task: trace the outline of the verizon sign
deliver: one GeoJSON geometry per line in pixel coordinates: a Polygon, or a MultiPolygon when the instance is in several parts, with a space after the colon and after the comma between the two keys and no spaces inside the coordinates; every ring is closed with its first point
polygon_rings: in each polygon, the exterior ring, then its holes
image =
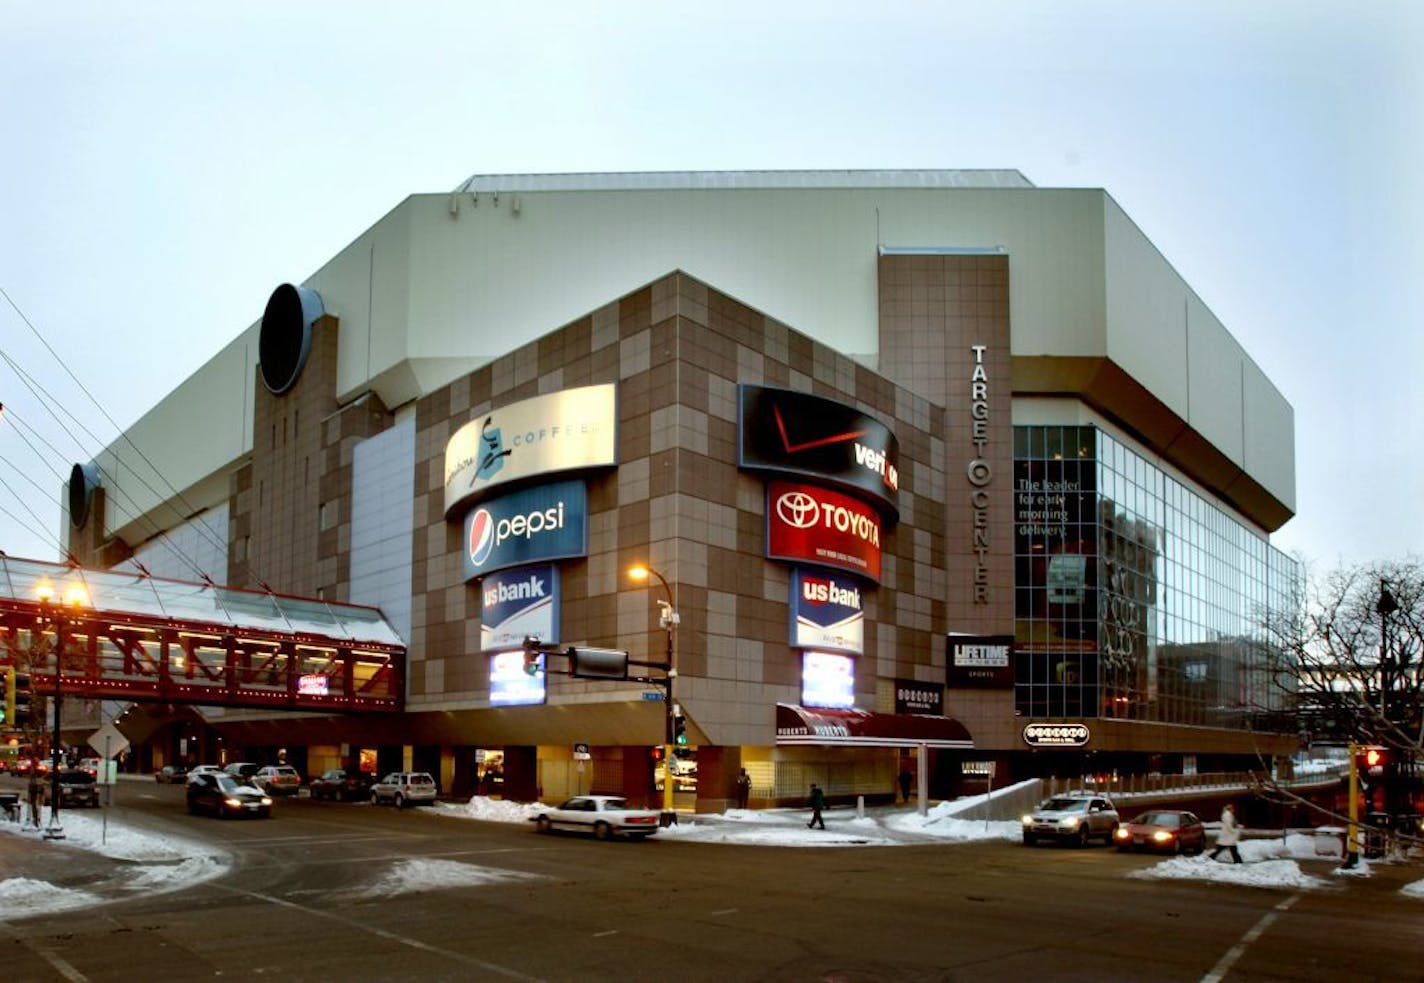
{"type": "Polygon", "coordinates": [[[878,582],[881,568],[881,522],[877,511],[858,499],[829,489],[800,483],[773,480],[767,487],[767,554],[769,558],[804,562],[847,570],[878,582]]]}

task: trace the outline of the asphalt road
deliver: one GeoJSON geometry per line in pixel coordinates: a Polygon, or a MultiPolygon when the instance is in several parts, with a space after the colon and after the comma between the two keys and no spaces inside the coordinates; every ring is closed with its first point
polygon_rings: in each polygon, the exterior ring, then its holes
{"type": "MultiPolygon", "coordinates": [[[[261,979],[306,980],[929,981],[1424,980],[1424,902],[1398,896],[1400,884],[1423,877],[1421,869],[1381,869],[1370,879],[1342,879],[1330,890],[1295,892],[1123,877],[1157,861],[1103,849],[1027,848],[1009,843],[812,849],[743,847],[655,838],[643,843],[610,843],[356,804],[280,800],[275,819],[226,822],[184,814],[181,787],[127,782],[118,786],[112,819],[220,844],[235,857],[230,875],[187,889],[65,914],[0,923],[0,981],[261,979]],[[499,883],[373,897],[367,890],[395,865],[413,858],[439,859],[531,876],[499,883]]],[[[37,872],[66,883],[102,883],[106,861],[26,838],[0,836],[0,879],[37,872]]]]}

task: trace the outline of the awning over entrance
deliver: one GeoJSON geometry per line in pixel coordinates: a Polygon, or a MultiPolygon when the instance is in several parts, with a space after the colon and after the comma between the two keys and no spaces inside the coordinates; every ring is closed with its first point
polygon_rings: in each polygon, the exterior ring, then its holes
{"type": "Polygon", "coordinates": [[[798,705],[776,704],[776,742],[778,746],[814,745],[823,746],[912,747],[923,745],[936,748],[973,748],[973,741],[967,729],[957,721],[943,716],[884,714],[855,709],[806,708],[798,705]]]}

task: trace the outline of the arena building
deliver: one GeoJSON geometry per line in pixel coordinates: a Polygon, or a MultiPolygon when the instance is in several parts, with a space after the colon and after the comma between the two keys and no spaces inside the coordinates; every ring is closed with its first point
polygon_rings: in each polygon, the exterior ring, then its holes
{"type": "Polygon", "coordinates": [[[1032,775],[1204,771],[1258,766],[1295,749],[1295,735],[1268,732],[1280,704],[1261,624],[1295,602],[1300,572],[1268,539],[1295,509],[1293,410],[1257,364],[1104,190],[1036,188],[1016,171],[833,171],[475,176],[450,193],[412,195],[305,280],[276,287],[263,314],[77,475],[73,552],[84,564],[192,579],[194,564],[216,583],[378,608],[405,646],[400,711],[350,714],[152,707],[137,761],[151,767],[178,757],[289,761],[310,774],[338,765],[431,770],[450,794],[492,791],[518,798],[607,790],[650,802],[670,772],[680,808],[723,809],[745,768],[755,803],[800,801],[813,780],[834,796],[890,796],[901,771],[912,767],[940,797],[1032,775]],[[668,762],[661,746],[675,727],[685,741],[668,762]]]}

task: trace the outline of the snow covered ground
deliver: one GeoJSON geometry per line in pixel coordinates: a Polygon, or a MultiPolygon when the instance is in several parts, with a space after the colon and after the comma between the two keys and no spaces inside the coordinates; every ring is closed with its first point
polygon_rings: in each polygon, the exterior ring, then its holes
{"type": "MultiPolygon", "coordinates": [[[[808,829],[806,809],[732,810],[716,815],[681,815],[678,824],[660,831],[652,843],[662,840],[791,848],[923,845],[928,843],[967,844],[982,841],[1019,841],[1022,832],[1019,822],[960,819],[961,813],[984,800],[980,796],[936,804],[924,817],[908,806],[826,810],[826,830],[808,829]]],[[[93,892],[20,876],[0,880],[0,921],[81,908],[131,893],[177,890],[225,874],[231,859],[208,844],[140,832],[111,819],[104,827],[98,814],[66,813],[64,848],[89,851],[126,861],[115,878],[93,892]]],[[[1248,838],[1241,843],[1242,865],[1203,856],[1169,858],[1126,875],[1132,878],[1201,880],[1237,887],[1320,889],[1340,884],[1339,878],[1369,876],[1370,864],[1363,860],[1357,869],[1344,872],[1330,862],[1338,855],[1337,838],[1289,833],[1270,839],[1248,838]],[[1301,869],[1301,861],[1314,861],[1312,874],[1301,869]]],[[[447,860],[414,858],[396,863],[369,885],[354,889],[353,897],[384,897],[415,890],[518,882],[535,875],[447,860]]],[[[530,826],[539,806],[475,797],[464,803],[440,803],[414,814],[530,826]]],[[[40,831],[0,821],[0,834],[40,839],[40,831]]],[[[1408,885],[1400,893],[1424,900],[1423,880],[1408,885]]]]}

